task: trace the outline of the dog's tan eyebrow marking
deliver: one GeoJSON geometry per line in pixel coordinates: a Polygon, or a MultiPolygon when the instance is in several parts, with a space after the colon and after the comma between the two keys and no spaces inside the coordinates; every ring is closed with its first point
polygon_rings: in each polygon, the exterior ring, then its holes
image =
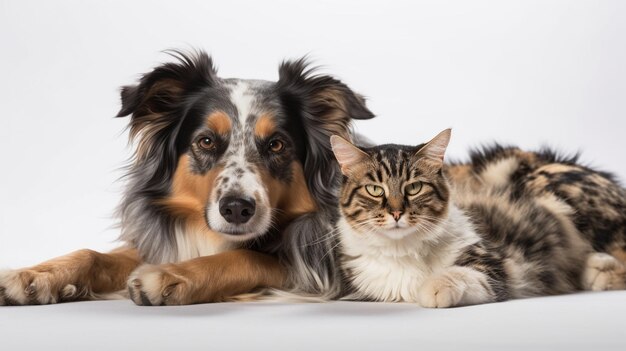
{"type": "Polygon", "coordinates": [[[229,133],[232,127],[230,118],[225,112],[220,110],[221,111],[216,111],[208,115],[206,119],[206,125],[212,130],[218,134],[225,135],[229,133]]]}
{"type": "Polygon", "coordinates": [[[264,138],[271,136],[275,132],[276,128],[276,124],[273,115],[266,113],[260,116],[257,121],[255,127],[255,134],[257,137],[264,138]]]}

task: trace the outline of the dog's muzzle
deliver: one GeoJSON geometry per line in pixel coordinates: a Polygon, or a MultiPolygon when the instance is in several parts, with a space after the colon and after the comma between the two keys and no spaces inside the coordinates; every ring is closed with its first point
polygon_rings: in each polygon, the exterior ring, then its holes
{"type": "Polygon", "coordinates": [[[219,214],[229,223],[237,225],[246,223],[254,216],[256,205],[254,198],[240,198],[232,196],[223,197],[219,202],[219,214]]]}

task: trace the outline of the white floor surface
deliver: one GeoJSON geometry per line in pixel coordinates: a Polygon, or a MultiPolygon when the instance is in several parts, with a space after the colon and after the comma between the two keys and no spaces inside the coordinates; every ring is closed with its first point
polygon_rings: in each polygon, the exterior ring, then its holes
{"type": "Polygon", "coordinates": [[[441,310],[424,309],[408,304],[337,302],[324,304],[242,303],[226,303],[173,307],[139,307],[126,300],[71,303],[56,305],[0,308],[0,350],[292,350],[296,351],[313,350],[464,350],[626,350],[626,292],[604,292],[519,300],[502,303],[441,310]]]}

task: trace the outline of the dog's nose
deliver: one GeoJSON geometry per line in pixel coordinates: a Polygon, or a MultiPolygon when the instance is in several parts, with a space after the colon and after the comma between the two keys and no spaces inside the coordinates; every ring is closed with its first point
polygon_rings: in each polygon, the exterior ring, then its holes
{"type": "Polygon", "coordinates": [[[255,199],[245,199],[232,196],[228,196],[221,199],[219,203],[219,211],[223,218],[228,222],[234,224],[242,224],[248,222],[255,212],[255,199]]]}

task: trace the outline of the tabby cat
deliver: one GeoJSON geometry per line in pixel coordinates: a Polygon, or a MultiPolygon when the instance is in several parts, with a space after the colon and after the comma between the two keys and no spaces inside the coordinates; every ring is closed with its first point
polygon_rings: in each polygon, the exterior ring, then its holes
{"type": "Polygon", "coordinates": [[[346,298],[363,300],[416,302],[425,307],[446,307],[494,302],[517,298],[568,293],[583,289],[606,290],[626,288],[626,228],[626,192],[607,174],[595,171],[577,164],[575,159],[561,158],[550,152],[524,152],[516,148],[493,147],[473,154],[471,163],[449,165],[442,162],[452,132],[448,128],[429,142],[418,146],[384,145],[361,149],[336,135],[330,140],[344,177],[340,197],[340,217],[337,228],[341,264],[348,290],[346,298]]]}

